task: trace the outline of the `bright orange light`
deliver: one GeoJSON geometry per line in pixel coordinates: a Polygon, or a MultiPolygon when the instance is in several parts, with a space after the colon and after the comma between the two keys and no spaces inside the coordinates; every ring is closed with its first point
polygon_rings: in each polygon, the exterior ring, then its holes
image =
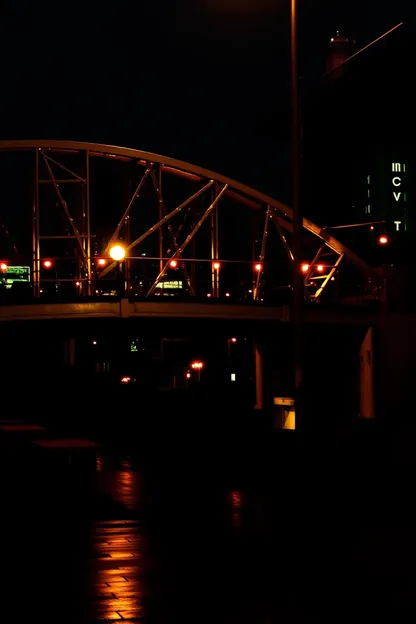
{"type": "Polygon", "coordinates": [[[260,263],[256,263],[258,264],[255,264],[254,268],[256,272],[261,272],[263,268],[263,265],[260,263]]]}
{"type": "Polygon", "coordinates": [[[121,378],[121,383],[126,384],[130,383],[131,381],[131,377],[126,376],[121,378]]]}
{"type": "Polygon", "coordinates": [[[232,343],[236,343],[237,342],[237,338],[236,337],[232,337],[231,340],[232,343]]]}
{"type": "Polygon", "coordinates": [[[3,262],[1,263],[0,264],[0,270],[3,272],[7,271],[8,266],[7,263],[3,262]]]}
{"type": "Polygon", "coordinates": [[[324,268],[325,267],[321,264],[317,265],[317,271],[319,272],[323,272],[324,268]]]}
{"type": "Polygon", "coordinates": [[[380,245],[384,245],[388,244],[389,240],[387,236],[386,235],[382,235],[378,238],[378,242],[380,245]]]}
{"type": "Polygon", "coordinates": [[[307,273],[309,271],[310,267],[310,265],[306,263],[304,263],[303,265],[302,263],[301,270],[303,273],[307,273]]]}
{"type": "Polygon", "coordinates": [[[53,264],[51,260],[44,260],[43,263],[44,268],[48,269],[52,267],[52,263],[53,264]]]}
{"type": "Polygon", "coordinates": [[[101,266],[105,266],[107,264],[107,260],[104,258],[99,258],[97,262],[98,265],[101,266]]]}
{"type": "Polygon", "coordinates": [[[119,244],[112,246],[109,251],[109,254],[112,259],[117,262],[122,262],[124,259],[126,255],[126,250],[124,246],[120,244],[119,244]]]}
{"type": "Polygon", "coordinates": [[[214,270],[219,270],[221,268],[221,264],[218,262],[214,262],[213,265],[214,270]]]}
{"type": "Polygon", "coordinates": [[[178,266],[178,262],[174,259],[169,262],[170,269],[171,268],[176,269],[178,266]]]}
{"type": "Polygon", "coordinates": [[[191,368],[195,370],[200,370],[204,367],[204,363],[200,361],[196,361],[191,363],[191,368]]]}

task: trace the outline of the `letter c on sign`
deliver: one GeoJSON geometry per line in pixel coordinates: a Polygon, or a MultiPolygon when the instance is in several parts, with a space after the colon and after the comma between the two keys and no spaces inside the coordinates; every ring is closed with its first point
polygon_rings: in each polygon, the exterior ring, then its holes
{"type": "Polygon", "coordinates": [[[401,185],[401,178],[396,176],[397,177],[394,177],[392,181],[393,185],[397,187],[401,185]]]}

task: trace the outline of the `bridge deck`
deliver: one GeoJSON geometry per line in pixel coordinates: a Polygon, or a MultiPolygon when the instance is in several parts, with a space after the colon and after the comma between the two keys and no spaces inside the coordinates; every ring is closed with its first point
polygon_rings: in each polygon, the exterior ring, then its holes
{"type": "MultiPolygon", "coordinates": [[[[168,318],[213,319],[278,322],[290,322],[290,306],[273,306],[212,303],[184,302],[166,302],[152,301],[132,302],[124,299],[120,301],[102,302],[48,303],[4,306],[0,307],[0,321],[14,321],[64,319],[99,318],[168,318]]],[[[330,306],[313,305],[305,307],[305,322],[316,323],[373,324],[378,315],[375,310],[360,306],[330,306]]]]}

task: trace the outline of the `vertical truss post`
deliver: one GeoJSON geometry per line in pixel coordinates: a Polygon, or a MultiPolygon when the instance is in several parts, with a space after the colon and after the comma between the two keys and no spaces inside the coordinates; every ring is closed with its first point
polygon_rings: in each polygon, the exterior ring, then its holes
{"type": "MultiPolygon", "coordinates": [[[[158,165],[157,170],[157,184],[158,208],[158,218],[160,222],[165,215],[164,207],[162,197],[162,169],[161,165],[158,165]]],[[[159,229],[158,233],[159,239],[159,271],[163,271],[163,259],[164,255],[163,248],[163,224],[159,229]]]]}
{"type": "MultiPolygon", "coordinates": [[[[219,223],[218,212],[219,208],[217,203],[211,213],[211,258],[212,262],[211,265],[211,284],[212,296],[218,298],[219,296],[219,270],[214,268],[214,261],[219,261],[219,229],[218,227],[219,223]]],[[[212,190],[211,202],[214,202],[216,195],[217,197],[218,191],[217,184],[215,184],[212,190]]]]}
{"type": "Polygon", "coordinates": [[[90,155],[88,150],[86,150],[86,173],[84,189],[85,195],[86,224],[86,241],[86,250],[87,260],[86,264],[87,272],[87,295],[90,296],[91,294],[92,281],[91,279],[92,275],[91,248],[91,230],[90,207],[90,155]]]}
{"type": "Polygon", "coordinates": [[[35,297],[39,297],[40,293],[40,249],[39,226],[39,150],[35,148],[35,181],[33,198],[32,219],[32,270],[33,292],[35,297]]]}
{"type": "MultiPolygon", "coordinates": [[[[262,240],[261,250],[259,259],[261,264],[264,262],[266,250],[267,241],[268,237],[269,223],[271,212],[269,204],[267,207],[264,228],[262,240]]],[[[261,276],[264,270],[257,271],[256,281],[254,289],[253,298],[254,300],[258,300],[259,296],[261,276]]]]}

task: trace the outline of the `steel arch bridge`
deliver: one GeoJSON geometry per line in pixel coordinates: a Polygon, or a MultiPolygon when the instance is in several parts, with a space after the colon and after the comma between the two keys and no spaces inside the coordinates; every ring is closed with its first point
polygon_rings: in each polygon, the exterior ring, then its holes
{"type": "MultiPolygon", "coordinates": [[[[6,166],[13,183],[31,189],[20,206],[19,232],[23,248],[1,258],[3,264],[30,265],[31,297],[37,299],[45,297],[47,286],[53,284],[53,293],[60,301],[121,293],[111,285],[122,284],[123,296],[152,297],[180,292],[190,297],[227,298],[231,300],[267,301],[278,293],[291,291],[294,262],[291,243],[293,213],[290,208],[263,193],[206,169],[171,158],[128,148],[80,142],[27,140],[0,142],[1,165],[11,159],[12,164],[6,166]],[[121,240],[127,252],[123,265],[111,260],[109,253],[111,246],[121,240]]],[[[312,301],[339,296],[338,277],[342,271],[351,276],[359,294],[378,299],[382,283],[379,274],[326,230],[304,218],[304,251],[305,296],[312,301]]],[[[0,207],[0,219],[7,223],[9,216],[0,207]]]]}

